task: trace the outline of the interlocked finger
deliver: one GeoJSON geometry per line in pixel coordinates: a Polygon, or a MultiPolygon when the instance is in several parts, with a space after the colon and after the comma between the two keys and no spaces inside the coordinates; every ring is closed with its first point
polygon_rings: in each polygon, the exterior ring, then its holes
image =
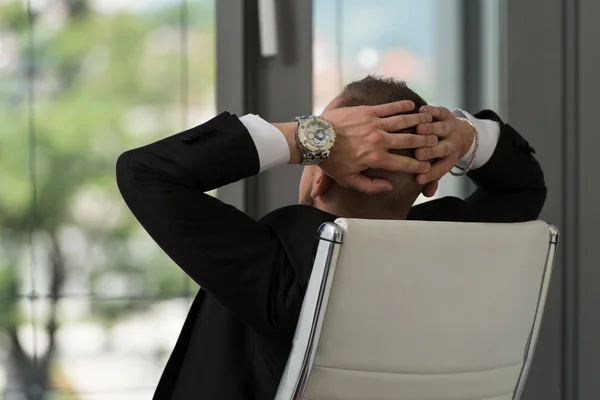
{"type": "Polygon", "coordinates": [[[439,121],[441,122],[437,122],[422,124],[417,127],[417,133],[427,135],[435,135],[441,137],[445,136],[450,133],[451,128],[449,123],[443,121],[439,121]]]}
{"type": "Polygon", "coordinates": [[[373,111],[376,116],[381,118],[391,116],[397,114],[408,112],[414,110],[415,106],[414,102],[407,100],[403,100],[401,101],[373,106],[368,107],[373,111]]]}
{"type": "Polygon", "coordinates": [[[443,107],[429,106],[424,106],[420,108],[419,112],[424,113],[428,113],[432,115],[434,119],[441,121],[444,121],[448,119],[453,116],[451,112],[447,109],[443,107]]]}
{"type": "Polygon", "coordinates": [[[415,114],[411,114],[397,115],[385,118],[381,118],[379,121],[379,127],[383,130],[391,133],[396,132],[422,124],[431,122],[432,118],[431,114],[425,113],[417,113],[415,114]]]}
{"type": "Polygon", "coordinates": [[[412,173],[419,174],[427,173],[431,169],[431,165],[429,162],[417,160],[411,157],[403,156],[385,152],[386,153],[379,153],[369,161],[366,163],[368,168],[383,169],[391,171],[412,173]]]}
{"type": "Polygon", "coordinates": [[[387,143],[386,148],[398,150],[405,149],[428,148],[438,145],[438,138],[434,135],[417,135],[409,133],[403,133],[393,134],[385,133],[383,136],[387,143]]]}
{"type": "Polygon", "coordinates": [[[437,146],[418,148],[415,152],[415,157],[419,160],[427,160],[438,159],[443,158],[451,154],[454,150],[454,146],[453,142],[445,140],[439,142],[437,146]]]}

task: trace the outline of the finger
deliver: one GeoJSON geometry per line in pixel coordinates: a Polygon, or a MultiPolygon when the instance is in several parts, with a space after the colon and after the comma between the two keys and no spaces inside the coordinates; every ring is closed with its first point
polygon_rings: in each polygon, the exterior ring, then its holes
{"type": "Polygon", "coordinates": [[[383,192],[390,192],[393,188],[392,184],[386,180],[379,178],[371,178],[366,176],[362,174],[358,174],[352,178],[347,182],[348,186],[360,192],[368,194],[375,194],[383,192]]]}
{"type": "Polygon", "coordinates": [[[431,123],[421,124],[417,127],[417,133],[427,135],[435,135],[439,137],[443,137],[450,133],[450,124],[443,122],[435,122],[431,123]]]}
{"type": "Polygon", "coordinates": [[[415,158],[422,161],[435,159],[439,159],[444,158],[449,155],[454,151],[454,144],[450,141],[440,141],[437,146],[418,148],[415,152],[415,158]]]}
{"type": "Polygon", "coordinates": [[[409,133],[401,133],[395,134],[385,133],[383,137],[386,139],[386,147],[389,149],[394,149],[398,150],[402,149],[406,149],[427,148],[438,145],[439,139],[434,135],[417,135],[409,133]]]}
{"type": "Polygon", "coordinates": [[[420,161],[410,157],[387,153],[378,153],[377,157],[372,157],[371,162],[366,163],[368,168],[374,168],[383,169],[396,172],[403,172],[419,174],[423,174],[429,172],[431,168],[431,163],[424,161],[420,161]]]}
{"type": "Polygon", "coordinates": [[[417,184],[424,185],[428,183],[439,179],[447,173],[453,168],[455,164],[455,159],[448,157],[440,160],[434,164],[428,172],[422,174],[418,174],[416,178],[417,184]]]}
{"type": "Polygon", "coordinates": [[[431,122],[432,118],[431,114],[425,113],[418,113],[412,114],[397,115],[385,118],[381,118],[379,121],[380,128],[388,132],[395,132],[422,124],[431,122]]]}
{"type": "Polygon", "coordinates": [[[419,112],[424,113],[428,113],[432,115],[434,119],[441,121],[447,120],[448,119],[452,116],[451,112],[447,109],[443,107],[429,106],[424,106],[419,109],[419,112]]]}
{"type": "Polygon", "coordinates": [[[437,191],[438,189],[439,184],[439,180],[437,180],[427,184],[423,190],[422,193],[425,197],[433,197],[437,191]]]}
{"type": "Polygon", "coordinates": [[[378,117],[385,117],[414,110],[415,106],[414,102],[407,100],[403,100],[401,101],[395,102],[374,106],[369,107],[374,113],[378,117]]]}

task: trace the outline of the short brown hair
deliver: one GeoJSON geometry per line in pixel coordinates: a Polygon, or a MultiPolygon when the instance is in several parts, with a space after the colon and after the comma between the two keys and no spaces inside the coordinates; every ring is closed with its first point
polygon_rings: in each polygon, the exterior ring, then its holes
{"type": "MultiPolygon", "coordinates": [[[[407,82],[389,77],[370,75],[362,79],[348,84],[341,93],[339,107],[368,106],[383,104],[403,100],[412,100],[415,104],[414,110],[402,114],[418,113],[421,107],[427,105],[426,101],[408,87],[407,82]]],[[[379,206],[392,209],[398,204],[401,199],[407,196],[418,196],[422,188],[417,184],[413,174],[405,173],[394,173],[389,171],[375,170],[363,171],[366,176],[384,178],[392,183],[394,187],[393,191],[370,196],[368,203],[377,202],[379,206]]],[[[414,150],[394,150],[393,153],[410,157],[414,157],[414,150]]],[[[411,127],[397,133],[411,133],[416,134],[416,127],[411,127]]]]}
{"type": "MultiPolygon", "coordinates": [[[[402,114],[418,113],[421,107],[427,105],[426,101],[411,89],[410,89],[405,81],[399,80],[389,77],[383,77],[374,75],[370,75],[360,80],[355,81],[345,86],[341,94],[341,98],[340,107],[349,107],[365,105],[371,106],[404,100],[412,100],[415,104],[415,109],[402,114]]],[[[416,133],[416,128],[409,128],[404,132],[416,133]]]]}

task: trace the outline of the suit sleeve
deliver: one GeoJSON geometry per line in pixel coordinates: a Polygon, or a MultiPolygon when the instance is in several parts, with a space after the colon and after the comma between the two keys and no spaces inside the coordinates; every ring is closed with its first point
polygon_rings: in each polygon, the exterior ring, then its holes
{"type": "Polygon", "coordinates": [[[477,186],[475,192],[466,199],[467,204],[474,210],[482,222],[521,222],[537,219],[545,202],[547,191],[543,172],[540,165],[533,155],[535,151],[523,137],[509,125],[502,122],[494,112],[486,110],[474,115],[480,119],[490,119],[500,123],[500,136],[496,148],[489,161],[480,168],[467,173],[477,186]]]}
{"type": "Polygon", "coordinates": [[[236,116],[224,112],[207,123],[140,148],[124,152],[117,161],[117,182],[125,202],[143,227],[172,260],[209,293],[255,330],[264,333],[293,328],[296,324],[287,317],[298,313],[287,312],[286,307],[299,307],[287,298],[297,284],[294,273],[279,241],[269,228],[260,224],[237,209],[205,194],[205,192],[259,173],[260,164],[257,152],[249,133],[236,116]]]}

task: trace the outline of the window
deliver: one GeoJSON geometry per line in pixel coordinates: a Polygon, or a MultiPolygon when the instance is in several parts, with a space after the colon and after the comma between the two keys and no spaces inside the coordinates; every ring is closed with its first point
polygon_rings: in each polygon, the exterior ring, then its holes
{"type": "MultiPolygon", "coordinates": [[[[461,107],[463,96],[462,85],[461,2],[457,0],[375,0],[371,1],[355,0],[314,0],[313,5],[314,18],[313,67],[313,104],[315,113],[320,113],[330,100],[339,94],[345,84],[370,74],[384,75],[404,80],[430,104],[442,105],[452,109],[461,107]]],[[[449,195],[459,196],[463,194],[463,181],[449,175],[441,181],[437,197],[449,195]]]]}
{"type": "Polygon", "coordinates": [[[6,399],[139,399],[150,398],[178,335],[196,286],[166,257],[132,217],[120,197],[114,180],[114,165],[120,153],[204,121],[215,115],[215,57],[214,0],[0,0],[0,395],[6,399]]]}

